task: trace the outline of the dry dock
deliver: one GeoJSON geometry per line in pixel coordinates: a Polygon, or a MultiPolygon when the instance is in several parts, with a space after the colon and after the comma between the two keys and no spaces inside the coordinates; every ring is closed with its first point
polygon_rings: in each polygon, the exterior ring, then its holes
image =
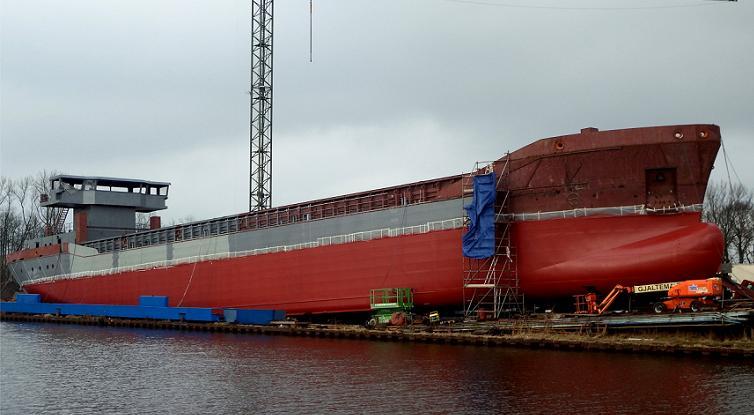
{"type": "Polygon", "coordinates": [[[602,351],[736,357],[754,357],[754,330],[751,325],[753,309],[732,313],[701,313],[694,315],[643,316],[638,317],[614,316],[605,318],[566,316],[503,320],[492,322],[446,324],[435,326],[413,326],[370,329],[356,325],[332,324],[311,324],[288,321],[281,321],[266,325],[249,325],[220,322],[206,323],[136,319],[121,319],[101,317],[40,315],[13,313],[1,313],[0,320],[8,321],[90,325],[136,328],[265,335],[302,336],[400,342],[415,342],[444,344],[582,351],[602,351]]]}

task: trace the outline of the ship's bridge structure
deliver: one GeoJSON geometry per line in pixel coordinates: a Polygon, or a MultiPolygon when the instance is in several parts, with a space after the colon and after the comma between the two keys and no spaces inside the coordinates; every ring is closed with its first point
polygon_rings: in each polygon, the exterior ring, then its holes
{"type": "MultiPolygon", "coordinates": [[[[57,175],[50,178],[51,190],[49,194],[42,195],[41,206],[49,208],[60,208],[62,213],[57,216],[65,218],[69,209],[74,209],[73,222],[76,242],[80,243],[90,240],[115,237],[136,231],[136,213],[148,213],[165,209],[170,183],[132,179],[89,176],[57,175]]],[[[149,227],[159,227],[159,218],[151,222],[149,227]]]]}

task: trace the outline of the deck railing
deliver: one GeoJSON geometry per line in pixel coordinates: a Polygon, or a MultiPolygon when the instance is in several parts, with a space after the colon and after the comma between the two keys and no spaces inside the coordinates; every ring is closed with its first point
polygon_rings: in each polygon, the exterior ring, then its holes
{"type": "Polygon", "coordinates": [[[441,188],[452,184],[456,179],[451,177],[411,184],[360,195],[349,195],[312,203],[293,205],[188,223],[158,229],[141,231],[121,236],[88,241],[84,245],[94,248],[101,252],[109,252],[215,236],[220,235],[287,225],[291,224],[401,207],[437,201],[446,200],[440,193],[441,188]]]}
{"type": "MultiPolygon", "coordinates": [[[[464,226],[464,218],[456,218],[440,221],[436,221],[414,226],[398,228],[386,228],[340,235],[321,237],[314,241],[296,244],[268,247],[245,251],[228,252],[188,257],[115,268],[43,277],[25,282],[24,284],[44,282],[62,278],[70,279],[88,276],[103,275],[165,267],[208,260],[223,259],[280,252],[284,252],[317,247],[407,235],[426,233],[433,231],[460,228],[464,226]]],[[[644,205],[598,208],[585,208],[548,212],[540,212],[498,215],[497,221],[509,220],[518,221],[543,220],[563,218],[573,218],[595,216],[619,216],[678,213],[683,212],[696,212],[701,211],[703,205],[699,204],[657,209],[649,208],[644,205]]]]}
{"type": "Polygon", "coordinates": [[[642,205],[595,208],[579,208],[567,210],[543,212],[513,213],[499,214],[496,219],[498,222],[511,221],[524,221],[541,220],[575,218],[594,216],[626,216],[660,214],[669,214],[685,212],[698,212],[702,210],[703,204],[696,204],[692,205],[680,205],[671,207],[657,208],[652,208],[642,205]]]}

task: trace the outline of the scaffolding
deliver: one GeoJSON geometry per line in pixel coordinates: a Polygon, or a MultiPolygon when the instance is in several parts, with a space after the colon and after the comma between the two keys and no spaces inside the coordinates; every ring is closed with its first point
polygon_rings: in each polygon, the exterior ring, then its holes
{"type": "MultiPolygon", "coordinates": [[[[509,213],[510,195],[509,181],[510,165],[510,154],[508,153],[504,158],[493,162],[477,162],[471,172],[463,175],[462,197],[464,206],[473,198],[473,184],[475,176],[495,172],[497,177],[496,186],[497,193],[495,208],[495,248],[493,256],[483,259],[463,257],[463,280],[464,312],[465,318],[475,318],[481,320],[489,318],[496,319],[504,315],[523,314],[524,306],[524,296],[520,291],[515,248],[512,244],[512,225],[514,216],[509,213]]],[[[469,219],[464,213],[464,218],[467,223],[469,219]]]]}

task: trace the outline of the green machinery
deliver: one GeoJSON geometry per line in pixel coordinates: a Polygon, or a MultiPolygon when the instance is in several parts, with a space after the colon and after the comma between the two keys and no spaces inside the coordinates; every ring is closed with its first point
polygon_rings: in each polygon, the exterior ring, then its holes
{"type": "Polygon", "coordinates": [[[370,307],[372,311],[373,317],[370,321],[370,325],[385,324],[391,323],[394,313],[403,313],[403,322],[409,317],[414,306],[413,299],[413,292],[411,288],[384,288],[380,289],[374,289],[370,290],[370,307]]]}

